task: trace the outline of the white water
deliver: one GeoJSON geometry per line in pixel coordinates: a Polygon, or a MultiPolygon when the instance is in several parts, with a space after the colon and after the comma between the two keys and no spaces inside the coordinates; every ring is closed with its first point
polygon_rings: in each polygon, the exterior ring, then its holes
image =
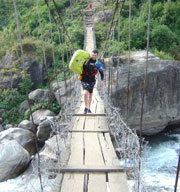
{"type": "MultiPolygon", "coordinates": [[[[148,186],[149,191],[165,192],[174,191],[175,180],[179,154],[180,148],[180,134],[178,134],[162,133],[162,134],[155,136],[154,136],[149,139],[149,143],[145,152],[143,156],[143,171],[145,178],[145,180],[148,186]]],[[[179,186],[178,190],[180,190],[180,179],[178,187],[179,186]]]]}
{"type": "MultiPolygon", "coordinates": [[[[178,157],[180,149],[180,134],[171,133],[165,133],[158,135],[154,136],[148,139],[149,143],[143,155],[143,173],[145,177],[146,185],[147,183],[148,192],[170,192],[174,191],[176,172],[178,161],[178,157]]],[[[35,177],[26,171],[27,173],[20,176],[14,179],[9,180],[5,182],[0,183],[0,192],[35,192],[41,191],[40,189],[39,180],[37,174],[35,177]]],[[[47,176],[44,175],[43,178],[45,185],[44,191],[49,192],[51,187],[53,183],[53,180],[49,180],[47,176]]],[[[178,191],[180,191],[180,177],[179,180],[178,191]]]]}

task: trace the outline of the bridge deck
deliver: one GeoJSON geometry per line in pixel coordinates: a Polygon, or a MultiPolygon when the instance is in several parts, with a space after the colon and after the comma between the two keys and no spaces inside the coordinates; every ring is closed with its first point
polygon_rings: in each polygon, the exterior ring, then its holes
{"type": "MultiPolygon", "coordinates": [[[[74,119],[74,123],[72,127],[71,138],[71,152],[70,157],[68,163],[68,167],[73,168],[74,172],[64,171],[64,176],[62,182],[61,192],[82,192],[86,191],[91,192],[127,192],[128,190],[126,175],[122,170],[118,172],[108,171],[109,168],[113,168],[120,167],[118,159],[111,141],[110,135],[107,131],[109,130],[107,121],[106,116],[75,116],[74,119]],[[108,170],[101,171],[97,171],[102,167],[108,170]],[[90,172],[91,168],[96,169],[95,172],[90,172]],[[84,170],[84,166],[87,169],[82,172],[81,173],[80,168],[84,170]]],[[[104,106],[102,101],[98,93],[96,87],[94,90],[91,110],[95,113],[104,113],[104,106]]],[[[84,109],[84,104],[82,102],[78,113],[82,113],[84,109]]]]}

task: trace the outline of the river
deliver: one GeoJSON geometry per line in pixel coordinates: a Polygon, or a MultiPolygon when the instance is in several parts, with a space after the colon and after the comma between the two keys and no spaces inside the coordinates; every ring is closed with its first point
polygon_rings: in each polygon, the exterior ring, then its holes
{"type": "MultiPolygon", "coordinates": [[[[174,191],[174,189],[178,160],[180,149],[180,135],[177,131],[172,131],[161,133],[157,135],[145,138],[149,143],[147,146],[146,150],[144,151],[142,160],[143,164],[143,175],[144,173],[146,183],[149,190],[147,191],[160,192],[170,192],[174,191]]],[[[180,191],[180,179],[178,187],[179,185],[178,191],[180,191]]]]}

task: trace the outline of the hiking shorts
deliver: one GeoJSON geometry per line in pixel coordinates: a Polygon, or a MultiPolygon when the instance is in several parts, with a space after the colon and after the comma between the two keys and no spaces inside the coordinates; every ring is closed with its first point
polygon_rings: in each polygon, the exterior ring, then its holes
{"type": "Polygon", "coordinates": [[[93,91],[94,85],[95,85],[95,81],[91,82],[87,82],[81,81],[81,83],[84,91],[85,90],[86,90],[90,93],[94,92],[93,91]]]}

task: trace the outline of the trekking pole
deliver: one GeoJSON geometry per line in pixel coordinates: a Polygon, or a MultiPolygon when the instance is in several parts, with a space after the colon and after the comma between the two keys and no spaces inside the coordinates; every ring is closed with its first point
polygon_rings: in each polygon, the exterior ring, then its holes
{"type": "Polygon", "coordinates": [[[179,175],[180,167],[180,154],[179,152],[179,156],[177,169],[176,178],[175,185],[174,192],[177,192],[177,188],[179,175]]]}

